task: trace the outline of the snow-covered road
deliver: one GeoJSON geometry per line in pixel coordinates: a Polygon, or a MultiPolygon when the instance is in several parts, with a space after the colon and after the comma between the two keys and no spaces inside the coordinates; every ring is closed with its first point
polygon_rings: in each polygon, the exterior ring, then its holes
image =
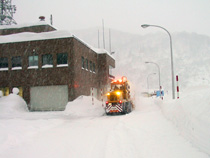
{"type": "MultiPolygon", "coordinates": [[[[98,115],[91,115],[91,109],[85,109],[89,111],[89,116],[82,115],[82,112],[77,114],[71,109],[72,114],[67,112],[37,113],[33,113],[23,112],[9,117],[0,117],[0,157],[3,158],[59,158],[129,158],[127,157],[137,158],[210,158],[207,154],[203,153],[193,146],[181,136],[177,128],[169,121],[164,116],[160,107],[150,102],[145,102],[145,104],[140,106],[136,105],[136,110],[129,114],[116,116],[109,116],[101,115],[103,111],[98,110],[98,115]]],[[[87,99],[83,99],[86,103],[87,99]]],[[[77,103],[78,109],[80,107],[77,103]]]]}

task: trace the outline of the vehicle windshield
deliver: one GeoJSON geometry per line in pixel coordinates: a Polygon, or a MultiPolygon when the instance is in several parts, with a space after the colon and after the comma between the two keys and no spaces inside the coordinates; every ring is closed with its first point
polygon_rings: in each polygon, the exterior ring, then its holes
{"type": "Polygon", "coordinates": [[[120,84],[115,84],[113,85],[112,86],[112,90],[118,90],[122,88],[122,85],[120,84]]]}
{"type": "Polygon", "coordinates": [[[110,101],[117,101],[117,95],[110,95],[110,101]]]}

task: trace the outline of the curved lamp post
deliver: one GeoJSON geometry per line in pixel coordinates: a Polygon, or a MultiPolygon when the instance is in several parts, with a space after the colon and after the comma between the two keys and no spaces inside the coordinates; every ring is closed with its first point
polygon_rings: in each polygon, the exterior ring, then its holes
{"type": "Polygon", "coordinates": [[[175,94],[174,79],[174,72],[173,59],[172,44],[172,39],[170,34],[169,31],[162,27],[157,25],[152,25],[145,24],[141,25],[142,28],[146,28],[151,26],[152,27],[156,27],[160,28],[164,30],[168,33],[170,40],[170,45],[171,59],[171,65],[172,79],[172,98],[175,99],[175,94]]]}
{"type": "Polygon", "coordinates": [[[149,63],[154,64],[158,67],[159,81],[160,95],[161,93],[161,89],[162,89],[161,85],[160,72],[160,68],[158,64],[154,62],[145,62],[147,65],[149,63]]]}

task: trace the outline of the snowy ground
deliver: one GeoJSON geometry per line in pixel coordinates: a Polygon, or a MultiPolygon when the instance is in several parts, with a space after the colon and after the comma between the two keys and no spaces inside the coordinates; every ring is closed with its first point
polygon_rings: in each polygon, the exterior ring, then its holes
{"type": "Polygon", "coordinates": [[[19,96],[12,94],[6,97],[0,98],[0,158],[81,158],[166,158],[210,158],[210,104],[208,92],[210,91],[210,87],[194,87],[180,94],[180,100],[171,100],[171,96],[166,96],[163,101],[156,98],[143,98],[136,95],[136,109],[130,114],[118,116],[106,116],[100,102],[96,101],[93,107],[90,97],[81,97],[74,101],[68,104],[66,110],[62,112],[28,112],[25,103],[19,96]]]}

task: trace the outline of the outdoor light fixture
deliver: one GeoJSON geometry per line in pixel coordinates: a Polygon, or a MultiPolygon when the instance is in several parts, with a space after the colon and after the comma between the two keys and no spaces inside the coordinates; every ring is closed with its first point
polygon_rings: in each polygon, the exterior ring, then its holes
{"type": "Polygon", "coordinates": [[[163,27],[156,25],[152,25],[145,24],[141,25],[142,28],[146,28],[152,26],[152,27],[156,27],[160,28],[164,30],[168,33],[170,40],[170,46],[171,60],[171,66],[172,80],[172,99],[175,99],[175,86],[173,85],[175,85],[174,81],[175,83],[174,78],[174,72],[173,59],[172,44],[172,40],[171,35],[168,30],[163,27]]]}
{"type": "Polygon", "coordinates": [[[150,26],[151,25],[145,24],[141,25],[142,28],[146,28],[150,26]]]}
{"type": "MultiPolygon", "coordinates": [[[[147,61],[144,63],[149,64],[150,63],[156,65],[158,69],[159,79],[159,87],[160,93],[161,95],[161,88],[162,90],[161,81],[160,77],[161,79],[160,74],[160,68],[158,64],[154,62],[149,62],[147,61]]],[[[160,95],[160,97],[161,97],[161,96],[160,95]]]]}

